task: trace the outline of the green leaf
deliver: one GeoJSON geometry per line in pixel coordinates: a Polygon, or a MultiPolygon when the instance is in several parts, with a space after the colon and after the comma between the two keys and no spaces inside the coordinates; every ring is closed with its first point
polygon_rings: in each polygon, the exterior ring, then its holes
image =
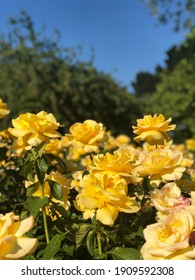
{"type": "Polygon", "coordinates": [[[75,236],[76,242],[76,246],[80,246],[82,244],[86,237],[89,231],[91,230],[92,226],[91,224],[84,223],[80,225],[78,231],[77,231],[75,236]]]}
{"type": "Polygon", "coordinates": [[[50,186],[50,188],[52,196],[53,197],[58,200],[62,200],[63,196],[63,193],[61,185],[54,181],[47,179],[49,180],[47,180],[50,186]]]}
{"type": "Polygon", "coordinates": [[[35,168],[38,179],[41,184],[43,184],[45,176],[45,172],[46,174],[45,170],[42,169],[41,167],[42,167],[38,161],[36,161],[35,164],[35,168]]]}
{"type": "Polygon", "coordinates": [[[38,188],[40,185],[40,184],[41,183],[37,182],[33,184],[28,187],[27,190],[26,195],[29,196],[36,192],[38,188]]]}
{"type": "Polygon", "coordinates": [[[34,173],[34,161],[29,161],[24,167],[22,172],[22,176],[23,174],[25,178],[26,177],[29,181],[33,181],[34,179],[35,174],[34,173]]]}
{"type": "Polygon", "coordinates": [[[57,204],[58,203],[54,203],[52,200],[51,205],[52,208],[53,206],[53,210],[58,212],[64,217],[69,217],[68,211],[62,206],[57,204]]]}
{"type": "Polygon", "coordinates": [[[110,252],[114,260],[140,260],[142,259],[139,251],[133,248],[125,248],[121,247],[117,247],[113,249],[110,252]]]}
{"type": "Polygon", "coordinates": [[[39,157],[41,158],[45,149],[46,144],[47,143],[43,142],[41,144],[37,146],[37,152],[39,157]]]}
{"type": "Polygon", "coordinates": [[[59,250],[61,245],[61,243],[65,237],[65,234],[58,234],[56,235],[51,239],[49,243],[46,247],[44,251],[43,258],[43,259],[48,260],[52,259],[59,250]]]}
{"type": "Polygon", "coordinates": [[[96,235],[96,233],[92,230],[90,230],[87,235],[86,244],[88,251],[92,257],[93,255],[94,257],[94,249],[95,251],[94,244],[94,239],[96,235]]]}
{"type": "Polygon", "coordinates": [[[29,196],[25,202],[24,201],[24,206],[26,209],[30,211],[31,215],[35,216],[35,217],[37,216],[39,212],[42,207],[48,204],[48,199],[47,197],[41,198],[37,197],[29,196]]]}

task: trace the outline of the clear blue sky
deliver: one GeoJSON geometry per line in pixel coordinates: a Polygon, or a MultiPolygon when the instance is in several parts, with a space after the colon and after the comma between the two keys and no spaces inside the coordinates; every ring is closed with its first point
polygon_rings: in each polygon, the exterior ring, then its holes
{"type": "Polygon", "coordinates": [[[79,45],[83,46],[83,54],[82,59],[87,61],[90,57],[90,49],[93,48],[95,52],[94,63],[98,70],[111,74],[121,84],[129,87],[131,83],[135,78],[137,73],[141,71],[146,71],[153,72],[158,64],[163,65],[166,55],[166,51],[175,44],[182,42],[186,38],[182,32],[176,33],[172,30],[172,26],[156,26],[156,21],[150,14],[145,4],[139,0],[0,0],[0,30],[6,32],[8,27],[7,23],[10,16],[15,17],[19,15],[20,8],[24,9],[31,17],[34,23],[36,31],[40,31],[45,24],[46,28],[45,35],[52,36],[55,27],[61,32],[61,38],[60,42],[63,47],[73,47],[79,45]]]}

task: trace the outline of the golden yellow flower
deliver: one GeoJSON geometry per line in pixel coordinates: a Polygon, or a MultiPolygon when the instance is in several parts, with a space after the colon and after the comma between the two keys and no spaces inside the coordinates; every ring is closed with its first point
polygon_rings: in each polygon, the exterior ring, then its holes
{"type": "Polygon", "coordinates": [[[32,254],[36,249],[38,244],[38,240],[35,238],[29,238],[25,236],[25,233],[33,228],[34,224],[34,220],[32,216],[25,219],[21,221],[19,221],[19,216],[14,215],[14,214],[15,213],[11,212],[4,215],[0,214],[0,260],[19,259],[24,256],[28,254],[32,254]]]}
{"type": "Polygon", "coordinates": [[[118,148],[119,147],[123,145],[126,145],[130,143],[131,139],[130,137],[124,134],[122,134],[118,135],[115,139],[115,144],[118,148]]]}
{"type": "Polygon", "coordinates": [[[116,148],[115,138],[112,134],[111,131],[107,131],[105,132],[107,139],[103,144],[104,151],[105,150],[110,150],[114,148],[116,148]]]}
{"type": "Polygon", "coordinates": [[[128,144],[131,142],[131,138],[128,136],[124,134],[121,134],[115,137],[112,135],[110,131],[107,131],[106,133],[107,137],[107,141],[104,144],[104,149],[106,150],[110,150],[118,147],[130,145],[128,144]]]}
{"type": "Polygon", "coordinates": [[[187,209],[174,209],[164,220],[154,224],[148,225],[144,230],[144,237],[146,241],[144,245],[142,246],[141,251],[144,260],[169,260],[167,259],[176,260],[190,260],[195,259],[195,248],[190,246],[189,241],[190,236],[194,228],[194,217],[191,211],[187,209]]]}
{"type": "Polygon", "coordinates": [[[114,174],[118,174],[125,179],[129,184],[131,182],[135,184],[143,180],[138,176],[134,176],[136,175],[132,174],[133,166],[136,156],[136,152],[135,151],[137,150],[132,150],[135,154],[133,153],[126,153],[121,149],[122,150],[119,149],[111,153],[108,152],[104,154],[100,154],[93,156],[92,163],[93,161],[93,166],[90,166],[90,170],[93,172],[98,172],[114,174]]]}
{"type": "Polygon", "coordinates": [[[171,149],[177,151],[181,151],[183,153],[183,157],[182,166],[187,167],[191,167],[194,163],[194,157],[193,153],[190,153],[186,148],[184,144],[172,144],[171,147],[171,149]]]}
{"type": "Polygon", "coordinates": [[[185,142],[187,149],[190,150],[194,151],[195,149],[195,139],[191,138],[192,139],[187,139],[185,142]]]}
{"type": "Polygon", "coordinates": [[[83,211],[83,216],[85,219],[92,218],[95,214],[97,220],[106,225],[112,226],[117,218],[119,212],[132,213],[139,211],[140,207],[138,203],[136,202],[135,197],[131,197],[127,195],[128,188],[125,180],[118,175],[112,175],[99,173],[85,175],[80,181],[80,185],[79,192],[74,203],[77,210],[83,211]]]}
{"type": "Polygon", "coordinates": [[[138,165],[135,169],[134,167],[133,173],[138,176],[144,177],[148,176],[150,178],[150,182],[153,187],[157,187],[160,183],[161,182],[168,183],[166,182],[178,180],[182,177],[182,175],[185,170],[185,168],[181,166],[182,160],[182,155],[183,154],[178,151],[174,151],[170,149],[156,149],[147,153],[145,151],[141,152],[139,158],[138,165]]]}
{"type": "Polygon", "coordinates": [[[70,139],[70,144],[76,148],[83,148],[85,153],[88,153],[98,151],[99,147],[99,145],[103,143],[107,138],[105,131],[105,129],[102,123],[97,123],[96,121],[92,120],[87,120],[82,123],[78,123],[78,122],[74,124],[70,127],[70,134],[65,135],[70,139]]]}
{"type": "MultiPolygon", "coordinates": [[[[67,210],[68,210],[70,206],[70,202],[68,201],[70,190],[69,182],[60,172],[56,171],[56,172],[53,171],[48,174],[46,174],[44,183],[43,184],[44,192],[44,196],[46,197],[50,197],[52,202],[57,202],[67,210]],[[54,181],[55,182],[59,184],[62,188],[62,193],[63,195],[61,200],[58,200],[53,197],[52,196],[52,195],[50,187],[48,180],[54,181]]],[[[31,195],[35,196],[42,197],[42,190],[41,185],[39,185],[37,190],[31,195]]],[[[28,181],[25,182],[25,187],[27,188],[38,181],[37,177],[36,176],[34,182],[28,181]]]]}
{"type": "Polygon", "coordinates": [[[7,105],[5,102],[4,104],[1,98],[0,99],[0,119],[4,118],[4,117],[10,113],[10,111],[11,110],[7,109],[7,105]]]}
{"type": "Polygon", "coordinates": [[[60,137],[60,135],[57,131],[59,125],[53,115],[53,114],[49,113],[49,114],[43,111],[40,112],[36,114],[26,113],[27,114],[22,114],[17,118],[12,120],[12,123],[14,128],[9,128],[8,130],[10,134],[16,138],[18,148],[29,150],[32,146],[36,146],[43,142],[49,143],[50,139],[54,139],[60,137]]]}
{"type": "Polygon", "coordinates": [[[172,119],[170,118],[166,120],[165,121],[165,117],[161,114],[157,116],[156,114],[152,117],[151,115],[147,115],[142,119],[138,119],[137,122],[137,126],[132,126],[134,130],[132,131],[139,136],[137,136],[133,139],[138,142],[143,141],[145,141],[149,143],[147,144],[154,145],[163,145],[165,141],[169,141],[171,139],[170,138],[166,132],[172,130],[174,130],[176,126],[174,125],[170,125],[170,123],[172,119]]]}

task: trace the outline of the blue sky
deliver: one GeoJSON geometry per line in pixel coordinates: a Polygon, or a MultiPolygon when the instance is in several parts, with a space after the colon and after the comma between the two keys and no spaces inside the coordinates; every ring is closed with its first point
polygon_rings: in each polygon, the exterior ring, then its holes
{"type": "Polygon", "coordinates": [[[128,86],[131,91],[130,85],[134,80],[138,72],[143,71],[153,72],[158,64],[163,65],[166,55],[166,51],[174,45],[177,45],[185,39],[184,33],[175,33],[171,25],[165,26],[156,26],[157,22],[150,14],[145,4],[140,0],[0,0],[0,31],[7,32],[8,28],[8,17],[17,17],[21,8],[25,10],[31,17],[34,23],[36,31],[40,31],[45,24],[46,28],[45,33],[48,36],[53,36],[53,31],[56,27],[61,33],[60,44],[64,47],[72,47],[81,45],[83,49],[82,60],[88,61],[90,57],[90,49],[94,48],[94,64],[98,70],[111,74],[121,85],[128,86]]]}

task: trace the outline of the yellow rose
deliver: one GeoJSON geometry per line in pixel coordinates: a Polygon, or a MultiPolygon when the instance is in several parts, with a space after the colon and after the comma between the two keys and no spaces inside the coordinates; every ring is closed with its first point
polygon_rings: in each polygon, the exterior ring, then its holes
{"type": "Polygon", "coordinates": [[[47,144],[46,144],[45,148],[45,152],[48,153],[58,156],[60,156],[60,152],[62,152],[62,147],[63,149],[61,139],[51,139],[49,143],[47,144]]]}
{"type": "Polygon", "coordinates": [[[195,139],[191,138],[192,139],[188,139],[185,141],[187,149],[189,150],[193,150],[194,152],[195,148],[195,139]]]}
{"type": "Polygon", "coordinates": [[[183,157],[182,166],[187,167],[191,167],[194,163],[194,157],[193,153],[190,153],[186,148],[184,144],[175,144],[173,145],[172,143],[171,148],[173,150],[179,151],[183,153],[183,157]]]}
{"type": "Polygon", "coordinates": [[[181,193],[181,189],[178,187],[176,183],[172,182],[164,185],[162,189],[154,189],[156,190],[150,192],[150,198],[152,203],[158,211],[168,214],[174,209],[177,208],[181,208],[187,206],[185,205],[190,205],[191,201],[189,198],[185,198],[181,193]]]}
{"type": "Polygon", "coordinates": [[[11,110],[7,109],[7,106],[5,102],[4,104],[1,98],[0,99],[0,119],[4,118],[4,117],[10,113],[10,111],[11,110]]]}
{"type": "Polygon", "coordinates": [[[120,146],[129,144],[131,140],[130,137],[124,134],[122,134],[118,135],[115,139],[115,144],[117,147],[121,147],[120,146]]]}
{"type": "Polygon", "coordinates": [[[59,125],[53,115],[53,114],[49,113],[49,114],[43,111],[42,111],[37,114],[25,113],[27,114],[22,114],[17,118],[12,120],[12,123],[14,128],[9,128],[8,130],[10,134],[16,138],[18,148],[29,150],[32,146],[36,146],[43,142],[49,143],[50,139],[57,138],[61,135],[57,132],[59,125]]]}
{"type": "Polygon", "coordinates": [[[102,123],[97,123],[96,121],[92,120],[87,120],[82,123],[78,123],[78,122],[74,124],[70,127],[70,134],[66,134],[70,141],[70,144],[76,148],[83,148],[85,153],[94,152],[94,151],[98,151],[99,145],[104,142],[107,138],[105,131],[105,129],[102,123]]]}
{"type": "Polygon", "coordinates": [[[111,176],[108,174],[96,173],[86,175],[80,180],[79,185],[80,185],[79,192],[74,203],[77,210],[83,211],[83,216],[85,219],[92,218],[95,214],[97,220],[106,225],[112,226],[117,218],[119,212],[132,213],[139,211],[139,206],[134,197],[127,196],[128,187],[126,181],[116,174],[111,176]]]}
{"type": "Polygon", "coordinates": [[[137,122],[137,126],[132,126],[133,128],[133,133],[137,134],[138,136],[133,139],[138,142],[143,141],[145,141],[149,143],[147,144],[154,145],[163,145],[165,141],[169,141],[171,139],[170,138],[166,132],[172,130],[174,130],[176,126],[172,125],[168,124],[170,123],[172,119],[170,118],[166,120],[165,119],[165,118],[161,113],[158,117],[156,114],[152,117],[151,115],[147,115],[142,119],[138,119],[137,122]]]}
{"type": "Polygon", "coordinates": [[[156,149],[147,153],[145,151],[141,152],[139,158],[138,165],[133,171],[136,175],[145,177],[149,175],[151,185],[156,188],[160,183],[161,182],[168,183],[166,182],[178,180],[182,177],[182,175],[185,170],[185,168],[181,166],[182,160],[182,155],[183,154],[178,151],[173,151],[170,149],[156,149]]]}
{"type": "Polygon", "coordinates": [[[36,250],[38,242],[36,238],[29,238],[24,235],[25,233],[33,228],[34,224],[34,220],[32,216],[25,219],[21,221],[19,221],[19,216],[14,215],[13,211],[4,215],[0,214],[0,260],[18,259],[28,254],[31,254],[36,250]]]}
{"type": "MultiPolygon", "coordinates": [[[[50,174],[46,174],[44,183],[43,184],[44,192],[44,196],[47,197],[51,197],[51,199],[53,202],[57,202],[61,205],[67,210],[68,210],[70,206],[70,202],[68,201],[70,190],[69,182],[61,173],[57,171],[57,172],[52,171],[50,174]],[[52,197],[52,192],[51,194],[50,186],[48,182],[48,180],[54,181],[55,182],[59,184],[62,188],[62,193],[63,195],[62,200],[58,200],[52,197]]],[[[34,196],[42,197],[42,190],[41,185],[40,185],[35,193],[31,194],[34,196]]],[[[38,181],[37,177],[36,176],[34,182],[28,181],[25,182],[25,187],[27,188],[38,181]]]]}
{"type": "MultiPolygon", "coordinates": [[[[122,177],[129,183],[133,183],[136,184],[141,181],[143,179],[137,176],[136,176],[131,173],[134,167],[133,166],[136,156],[136,153],[134,149],[133,152],[135,152],[135,154],[131,153],[125,153],[123,149],[118,149],[112,153],[106,152],[108,153],[95,155],[92,160],[93,166],[91,164],[90,169],[93,172],[99,172],[119,174],[122,177]]],[[[127,148],[126,151],[128,151],[127,148]]]]}
{"type": "Polygon", "coordinates": [[[187,209],[174,209],[164,220],[154,224],[148,225],[144,230],[144,237],[146,241],[144,245],[142,246],[141,251],[144,260],[169,260],[167,259],[176,260],[190,260],[195,259],[195,250],[194,246],[190,247],[189,240],[194,229],[194,217],[191,212],[187,209]]]}

